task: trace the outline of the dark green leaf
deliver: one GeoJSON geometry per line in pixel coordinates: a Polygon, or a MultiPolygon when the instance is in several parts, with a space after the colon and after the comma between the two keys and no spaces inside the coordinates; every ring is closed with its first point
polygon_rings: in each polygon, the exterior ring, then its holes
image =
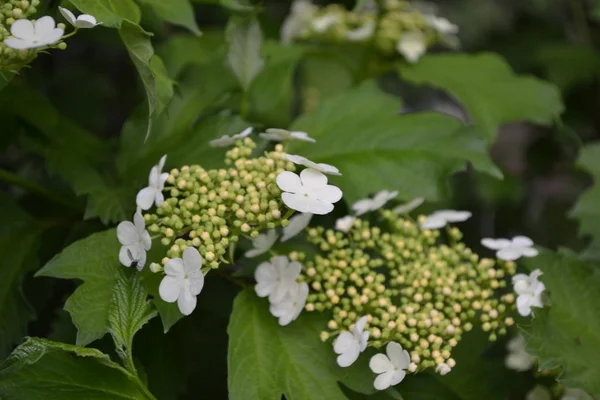
{"type": "Polygon", "coordinates": [[[161,0],[139,0],[141,4],[151,7],[157,16],[167,22],[184,27],[197,35],[201,34],[195,19],[194,11],[192,6],[188,0],[171,0],[167,1],[161,0]]]}
{"type": "Polygon", "coordinates": [[[205,64],[219,59],[224,60],[226,53],[226,44],[223,32],[219,31],[205,31],[201,37],[190,35],[176,35],[170,38],[158,47],[156,51],[164,61],[169,76],[176,77],[190,64],[205,64]]]}
{"type": "Polygon", "coordinates": [[[141,17],[141,13],[139,8],[133,0],[70,0],[81,12],[95,16],[98,21],[103,23],[104,26],[115,28],[119,28],[124,20],[129,21],[135,24],[139,24],[141,17]]]}

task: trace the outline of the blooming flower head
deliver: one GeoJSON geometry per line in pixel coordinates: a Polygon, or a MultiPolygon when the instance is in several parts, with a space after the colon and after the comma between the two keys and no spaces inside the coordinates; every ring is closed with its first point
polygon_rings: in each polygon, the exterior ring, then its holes
{"type": "Polygon", "coordinates": [[[259,234],[257,238],[253,240],[254,249],[249,250],[244,254],[248,258],[252,258],[261,255],[270,250],[278,238],[276,231],[273,229],[264,234],[259,234]]]}
{"type": "Polygon", "coordinates": [[[335,186],[327,184],[327,177],[319,171],[311,168],[307,168],[302,171],[299,176],[293,172],[285,171],[279,174],[276,179],[278,187],[285,193],[282,193],[282,198],[287,207],[300,212],[321,215],[331,212],[334,208],[333,204],[339,201],[342,197],[342,191],[335,186]]]}
{"type": "Polygon", "coordinates": [[[39,48],[57,43],[62,37],[64,33],[64,29],[56,27],[56,24],[53,18],[49,16],[45,16],[35,21],[23,19],[16,20],[11,27],[11,31],[12,37],[5,39],[4,43],[9,47],[13,49],[19,50],[39,48]]]}
{"type": "Polygon", "coordinates": [[[209,144],[212,147],[226,147],[234,144],[238,140],[242,140],[247,137],[252,133],[253,129],[251,126],[240,133],[231,136],[227,135],[224,135],[221,137],[210,141],[209,144]]]}
{"type": "Polygon", "coordinates": [[[82,14],[77,17],[69,10],[59,6],[59,10],[63,17],[72,25],[77,28],[88,29],[93,28],[99,24],[94,16],[87,14],[82,14]]]}
{"type": "Polygon", "coordinates": [[[368,212],[377,210],[384,206],[387,202],[397,197],[398,193],[397,191],[382,190],[375,195],[372,199],[368,198],[360,200],[353,204],[352,207],[356,214],[359,216],[368,212]]]}
{"type": "Polygon", "coordinates": [[[285,256],[276,256],[271,261],[260,264],[255,272],[255,278],[257,282],[255,289],[258,296],[263,297],[269,297],[269,301],[273,303],[279,303],[283,301],[285,297],[296,286],[296,280],[300,273],[302,268],[301,264],[296,261],[291,261],[285,256]]]}
{"type": "Polygon", "coordinates": [[[119,253],[119,260],[125,267],[136,266],[139,271],[144,267],[146,260],[146,251],[150,250],[151,246],[151,238],[148,232],[145,228],[145,222],[143,217],[139,212],[135,212],[133,219],[133,223],[129,221],[124,221],[119,224],[117,228],[117,237],[122,246],[119,253]]]}
{"type": "Polygon", "coordinates": [[[308,137],[308,133],[299,131],[290,131],[282,129],[277,129],[271,128],[267,129],[265,133],[261,133],[259,136],[265,139],[274,141],[278,141],[299,140],[314,143],[317,141],[309,136],[308,137]]]}
{"type": "Polygon", "coordinates": [[[309,213],[301,213],[292,217],[289,221],[289,225],[283,228],[283,234],[280,242],[285,242],[292,238],[296,236],[303,230],[307,227],[310,222],[312,218],[313,214],[309,213]]]}
{"type": "Polygon", "coordinates": [[[402,55],[411,63],[416,63],[427,50],[426,38],[422,33],[418,32],[409,32],[404,34],[397,44],[397,51],[402,55]]]}
{"type": "Polygon", "coordinates": [[[361,26],[353,30],[348,31],[346,34],[346,39],[350,41],[364,41],[370,39],[373,35],[375,31],[375,21],[369,21],[361,26]]]}
{"type": "Polygon", "coordinates": [[[308,297],[309,289],[308,284],[304,282],[296,282],[280,302],[271,302],[270,311],[272,315],[278,318],[278,325],[285,326],[297,319],[304,308],[308,297]]]}
{"type": "Polygon", "coordinates": [[[525,343],[525,338],[521,335],[517,335],[509,341],[507,345],[508,353],[505,360],[505,364],[507,368],[518,371],[526,371],[531,369],[536,359],[528,353],[527,354],[525,343]]]}
{"type": "Polygon", "coordinates": [[[136,204],[144,210],[147,210],[151,208],[153,203],[158,207],[164,202],[164,196],[162,192],[164,188],[164,185],[169,175],[168,173],[162,173],[162,170],[166,161],[166,154],[160,160],[158,165],[153,166],[149,175],[149,183],[147,187],[138,192],[136,199],[136,204]]]}
{"type": "Polygon", "coordinates": [[[177,302],[178,307],[181,313],[185,315],[190,315],[196,307],[197,301],[196,297],[202,290],[204,283],[204,276],[201,270],[202,264],[202,259],[197,249],[193,247],[187,247],[183,253],[183,258],[173,258],[166,262],[164,269],[166,275],[161,282],[159,288],[159,294],[162,300],[169,303],[177,302]]]}
{"type": "Polygon", "coordinates": [[[370,359],[369,366],[372,371],[378,375],[373,383],[376,390],[384,390],[390,387],[398,384],[404,379],[411,360],[407,351],[403,349],[401,345],[395,342],[389,342],[386,347],[386,354],[376,354],[370,359]]]}
{"type": "Polygon", "coordinates": [[[342,175],[337,168],[328,164],[322,163],[316,163],[302,156],[286,154],[286,158],[293,163],[317,170],[325,174],[338,175],[342,175]]]}
{"type": "Polygon", "coordinates": [[[424,221],[420,223],[421,228],[426,229],[439,229],[445,227],[448,223],[461,222],[465,221],[472,216],[471,212],[466,211],[444,210],[440,210],[426,217],[424,221]]]}
{"type": "Polygon", "coordinates": [[[522,257],[534,257],[538,255],[538,250],[533,247],[534,243],[531,239],[525,236],[517,236],[512,239],[499,239],[485,238],[481,240],[482,245],[493,250],[497,250],[496,256],[500,259],[505,260],[516,260],[522,257]]]}
{"type": "Polygon", "coordinates": [[[336,339],[333,345],[335,353],[339,355],[337,358],[337,364],[341,367],[347,367],[353,364],[357,359],[360,353],[366,349],[369,336],[369,332],[363,330],[367,322],[367,317],[363,315],[355,324],[351,331],[342,331],[336,339]]]}
{"type": "Polygon", "coordinates": [[[410,201],[395,208],[394,208],[393,212],[397,214],[407,214],[414,210],[424,203],[424,199],[422,198],[417,198],[410,201]]]}
{"type": "Polygon", "coordinates": [[[512,280],[514,289],[518,296],[516,303],[519,314],[523,316],[529,316],[532,312],[532,307],[543,308],[542,294],[545,290],[545,285],[537,279],[542,274],[540,270],[536,269],[528,276],[524,274],[518,274],[514,276],[512,280]]]}
{"type": "Polygon", "coordinates": [[[350,230],[354,223],[356,219],[356,217],[352,216],[347,216],[336,220],[336,229],[342,232],[346,233],[350,230]]]}

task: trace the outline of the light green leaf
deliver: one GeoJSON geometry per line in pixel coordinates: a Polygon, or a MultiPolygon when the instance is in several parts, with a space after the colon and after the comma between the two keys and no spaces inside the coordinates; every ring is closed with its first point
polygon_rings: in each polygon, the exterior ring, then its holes
{"type": "Polygon", "coordinates": [[[79,400],[83,399],[106,400],[133,400],[153,399],[150,393],[133,379],[122,367],[111,361],[107,355],[95,349],[85,348],[38,338],[28,338],[0,367],[0,397],[4,400],[79,400]]]}
{"type": "MultiPolygon", "coordinates": [[[[229,337],[228,366],[228,385],[231,400],[280,400],[283,394],[289,399],[309,399],[317,397],[329,400],[345,400],[346,398],[337,383],[345,373],[335,362],[335,355],[329,344],[320,343],[319,333],[325,322],[319,315],[304,315],[286,327],[279,326],[276,319],[268,311],[269,305],[265,299],[259,299],[252,289],[246,289],[236,297],[228,329],[229,337]]],[[[370,381],[372,376],[361,377],[370,381]]]]}
{"type": "Polygon", "coordinates": [[[116,234],[116,229],[112,229],[94,234],[86,238],[73,243],[47,263],[36,275],[67,279],[79,279],[83,282],[65,303],[65,310],[69,312],[78,330],[76,343],[83,346],[103,337],[108,332],[109,324],[109,312],[112,299],[112,293],[118,279],[121,266],[118,259],[118,254],[120,246],[116,234]]]}
{"type": "Polygon", "coordinates": [[[104,26],[115,28],[120,28],[124,19],[138,25],[142,16],[139,8],[133,0],[70,0],[71,3],[78,8],[81,12],[95,16],[98,21],[103,23],[104,26]]]}
{"type": "Polygon", "coordinates": [[[565,110],[558,88],[552,84],[530,76],[524,77],[515,75],[507,63],[498,55],[486,53],[477,55],[459,54],[442,54],[425,56],[416,64],[401,66],[400,71],[403,78],[416,84],[433,86],[448,92],[458,100],[465,107],[484,138],[490,143],[494,142],[499,127],[506,122],[525,120],[549,126],[565,110]]]}
{"type": "Polygon", "coordinates": [[[196,35],[200,35],[201,33],[195,20],[194,9],[188,0],[171,0],[167,1],[161,0],[139,0],[141,4],[151,7],[157,16],[167,22],[187,28],[189,30],[196,35]]]}
{"type": "Polygon", "coordinates": [[[402,198],[424,197],[433,200],[441,198],[447,186],[446,180],[454,171],[464,168],[468,159],[478,169],[496,176],[502,176],[489,158],[483,142],[470,127],[464,127],[455,119],[438,113],[429,113],[398,115],[400,108],[400,100],[384,93],[372,82],[367,82],[360,87],[351,89],[325,101],[314,111],[301,117],[292,124],[291,129],[308,132],[310,136],[317,140],[317,144],[295,142],[291,143],[289,153],[300,154],[316,162],[321,162],[337,166],[343,175],[330,180],[341,187],[347,200],[353,201],[381,189],[400,190],[402,198]]]}
{"type": "Polygon", "coordinates": [[[152,308],[150,302],[147,298],[148,294],[142,284],[138,273],[134,270],[126,270],[121,267],[116,285],[113,289],[112,299],[112,303],[109,309],[109,331],[114,340],[117,352],[123,360],[132,360],[132,356],[133,340],[135,335],[150,319],[154,318],[157,314],[156,310],[152,308]]]}
{"type": "Polygon", "coordinates": [[[252,82],[264,67],[264,61],[261,55],[263,37],[260,26],[257,20],[253,18],[232,18],[227,27],[227,40],[229,44],[228,61],[228,65],[234,73],[244,91],[248,90],[252,82]]]}
{"type": "Polygon", "coordinates": [[[540,359],[539,369],[547,369],[562,368],[562,373],[559,379],[566,387],[583,389],[596,398],[600,397],[600,323],[600,270],[584,263],[571,253],[565,251],[558,253],[544,251],[535,258],[527,259],[525,265],[531,270],[540,269],[544,274],[539,278],[546,286],[550,302],[544,309],[535,311],[535,317],[531,321],[531,325],[522,327],[527,341],[527,351],[540,359]]]}
{"type": "Polygon", "coordinates": [[[37,249],[39,244],[40,229],[35,220],[13,202],[13,201],[3,194],[0,198],[0,218],[3,222],[0,226],[0,256],[2,260],[0,287],[0,359],[4,358],[10,351],[15,344],[19,343],[26,332],[27,325],[34,316],[21,291],[21,280],[23,273],[35,266],[37,249]]]}

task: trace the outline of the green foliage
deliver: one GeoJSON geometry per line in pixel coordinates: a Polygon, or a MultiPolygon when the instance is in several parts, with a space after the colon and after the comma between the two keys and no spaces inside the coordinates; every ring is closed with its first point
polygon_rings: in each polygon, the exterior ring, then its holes
{"type": "Polygon", "coordinates": [[[120,28],[124,20],[135,24],[139,24],[141,17],[141,12],[134,0],[69,0],[83,13],[94,15],[98,21],[102,22],[104,26],[115,28],[120,28]]]}
{"type": "Polygon", "coordinates": [[[38,399],[51,400],[78,400],[83,399],[116,400],[122,399],[133,400],[154,399],[140,383],[119,365],[111,361],[108,356],[100,351],[37,338],[28,338],[0,367],[0,396],[6,400],[38,399]]]}
{"type": "Polygon", "coordinates": [[[264,61],[261,54],[261,50],[263,41],[263,37],[260,26],[257,20],[253,18],[235,18],[230,20],[227,29],[227,40],[229,44],[229,50],[227,59],[229,66],[237,78],[243,90],[247,91],[252,82],[264,67],[264,61]]]}
{"type": "Polygon", "coordinates": [[[153,10],[156,15],[167,22],[184,27],[196,35],[200,35],[201,33],[195,20],[192,6],[189,0],[169,0],[168,2],[161,0],[140,0],[141,4],[149,6],[153,10]]]}
{"type": "Polygon", "coordinates": [[[565,251],[557,253],[545,251],[538,256],[527,260],[526,265],[530,270],[539,268],[543,273],[540,279],[546,286],[551,304],[536,313],[530,324],[523,326],[528,352],[539,358],[539,369],[561,368],[562,372],[558,378],[565,386],[583,389],[595,397],[600,396],[600,324],[600,276],[599,271],[579,259],[572,253],[565,251]]]}
{"type": "Polygon", "coordinates": [[[103,232],[97,233],[76,242],[69,246],[44,266],[36,275],[67,279],[77,279],[82,280],[83,284],[79,286],[65,304],[65,309],[69,312],[74,323],[78,327],[77,344],[84,346],[104,336],[109,331],[109,319],[113,290],[119,278],[119,271],[122,267],[118,260],[119,245],[115,228],[103,232]]]}
{"type": "Polygon", "coordinates": [[[474,123],[486,141],[493,144],[499,127],[506,122],[525,120],[544,125],[550,125],[560,116],[564,109],[559,90],[553,85],[535,78],[517,76],[500,56],[489,54],[470,55],[462,54],[443,54],[441,55],[427,55],[416,64],[401,66],[400,71],[403,78],[418,85],[430,85],[448,92],[460,102],[467,109],[474,123]]]}
{"type": "Polygon", "coordinates": [[[398,189],[404,198],[425,197],[431,200],[438,200],[446,192],[447,184],[446,180],[451,173],[465,167],[467,161],[471,161],[476,168],[496,176],[502,176],[487,155],[484,144],[471,128],[463,128],[456,119],[440,114],[430,113],[399,115],[400,103],[397,98],[382,92],[374,82],[368,82],[359,87],[351,89],[323,102],[316,110],[302,116],[292,124],[292,129],[308,132],[318,141],[318,145],[308,143],[292,143],[289,151],[294,154],[301,154],[317,162],[322,162],[337,166],[344,175],[333,180],[344,190],[344,198],[348,201],[353,201],[381,189],[398,189]]]}

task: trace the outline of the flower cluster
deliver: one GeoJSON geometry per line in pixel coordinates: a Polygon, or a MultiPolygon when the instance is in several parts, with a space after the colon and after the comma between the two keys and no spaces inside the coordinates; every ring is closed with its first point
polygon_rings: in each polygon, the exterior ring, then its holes
{"type": "MultiPolygon", "coordinates": [[[[66,27],[63,23],[57,24],[51,16],[43,16],[34,20],[27,19],[37,13],[37,8],[40,4],[40,0],[0,0],[0,73],[4,71],[15,72],[31,62],[39,53],[51,48],[65,50],[67,45],[63,40],[72,34],[64,35],[66,27]]],[[[61,13],[66,20],[77,30],[81,28],[92,28],[99,25],[93,16],[85,14],[76,17],[70,10],[59,7],[61,13]]]]}
{"type": "Polygon", "coordinates": [[[386,56],[399,53],[409,62],[415,62],[432,46],[440,43],[455,47],[458,43],[456,36],[459,28],[446,19],[423,13],[406,1],[400,0],[385,0],[380,10],[375,1],[367,2],[362,8],[350,11],[337,4],[320,7],[315,5],[309,0],[295,0],[290,13],[282,27],[281,36],[283,43],[298,40],[314,40],[338,43],[350,42],[367,44],[386,56]]]}

